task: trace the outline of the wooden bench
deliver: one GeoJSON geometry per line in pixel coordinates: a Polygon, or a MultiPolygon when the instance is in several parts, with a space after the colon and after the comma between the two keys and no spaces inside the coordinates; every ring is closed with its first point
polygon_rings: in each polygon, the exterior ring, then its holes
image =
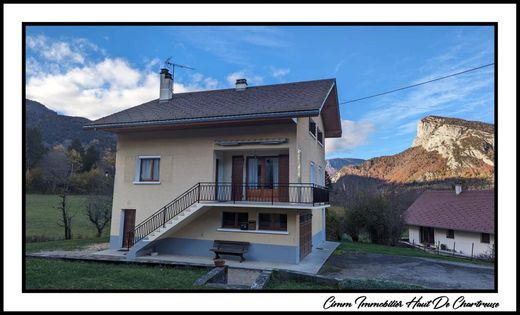
{"type": "Polygon", "coordinates": [[[213,244],[213,248],[209,249],[215,253],[215,259],[220,258],[220,254],[229,255],[233,255],[240,256],[240,262],[245,260],[243,256],[248,250],[250,244],[247,242],[225,241],[219,240],[215,240],[213,244]]]}

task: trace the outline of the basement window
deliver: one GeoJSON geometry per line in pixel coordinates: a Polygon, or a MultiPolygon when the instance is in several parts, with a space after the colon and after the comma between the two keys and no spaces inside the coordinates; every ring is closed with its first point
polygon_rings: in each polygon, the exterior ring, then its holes
{"type": "Polygon", "coordinates": [[[285,214],[263,213],[259,213],[259,230],[283,231],[287,231],[287,215],[285,214]]]}
{"type": "Polygon", "coordinates": [[[248,213],[238,212],[223,212],[222,219],[222,228],[240,229],[242,224],[248,225],[248,213]]]}

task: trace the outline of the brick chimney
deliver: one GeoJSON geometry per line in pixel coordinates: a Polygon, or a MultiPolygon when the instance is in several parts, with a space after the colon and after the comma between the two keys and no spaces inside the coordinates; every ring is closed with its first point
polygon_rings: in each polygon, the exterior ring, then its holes
{"type": "Polygon", "coordinates": [[[164,68],[162,68],[160,74],[160,96],[159,101],[162,102],[172,99],[173,95],[173,79],[171,74],[170,74],[168,69],[164,68]]]}

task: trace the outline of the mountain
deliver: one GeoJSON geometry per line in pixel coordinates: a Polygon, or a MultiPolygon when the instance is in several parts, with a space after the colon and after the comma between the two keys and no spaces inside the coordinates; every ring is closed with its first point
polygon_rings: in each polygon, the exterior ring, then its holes
{"type": "Polygon", "coordinates": [[[332,159],[327,159],[326,162],[326,170],[331,177],[339,170],[345,166],[356,165],[360,165],[366,160],[354,158],[334,158],[332,159]]]}
{"type": "Polygon", "coordinates": [[[107,132],[101,131],[83,130],[82,126],[92,121],[86,118],[60,115],[56,112],[49,109],[41,103],[31,100],[26,99],[25,106],[25,116],[26,128],[31,128],[36,127],[40,129],[44,143],[47,147],[51,147],[57,144],[62,144],[67,147],[73,139],[79,139],[84,145],[95,144],[101,149],[109,147],[115,150],[116,136],[107,132]]]}
{"type": "Polygon", "coordinates": [[[339,182],[344,176],[353,175],[363,177],[368,177],[379,180],[383,183],[389,183],[400,184],[438,182],[446,180],[478,180],[492,184],[494,179],[494,158],[495,154],[494,131],[494,125],[482,122],[435,116],[424,117],[418,124],[416,137],[413,142],[412,147],[395,155],[372,158],[357,166],[348,166],[343,168],[332,177],[332,182],[339,182]]]}

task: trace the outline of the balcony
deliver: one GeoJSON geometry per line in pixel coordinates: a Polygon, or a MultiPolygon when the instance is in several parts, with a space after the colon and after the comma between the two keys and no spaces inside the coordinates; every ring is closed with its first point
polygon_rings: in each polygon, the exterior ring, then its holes
{"type": "Polygon", "coordinates": [[[329,192],[326,187],[310,183],[300,183],[296,184],[292,183],[285,184],[277,183],[271,185],[253,184],[217,183],[213,182],[205,182],[200,183],[198,201],[202,203],[214,203],[240,205],[277,206],[284,207],[288,206],[295,207],[304,206],[304,208],[329,206],[329,192]]]}

